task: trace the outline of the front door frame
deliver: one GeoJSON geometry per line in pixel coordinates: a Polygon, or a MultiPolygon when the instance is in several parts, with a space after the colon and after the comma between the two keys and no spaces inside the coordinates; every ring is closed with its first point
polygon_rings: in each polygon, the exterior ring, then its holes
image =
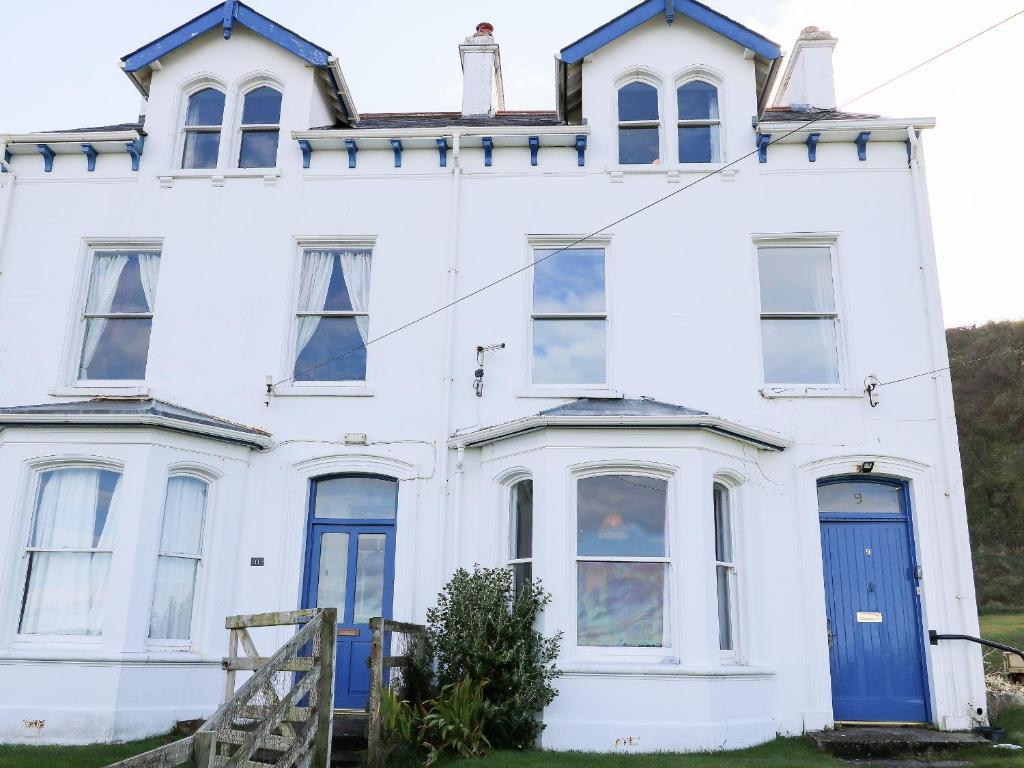
{"type": "MultiPolygon", "coordinates": [[[[901,515],[886,514],[840,513],[822,513],[816,503],[818,532],[823,522],[867,522],[883,520],[891,522],[902,520],[906,532],[910,566],[915,574],[919,573],[919,564],[915,531],[916,513],[911,497],[909,480],[901,477],[848,472],[822,475],[815,478],[815,495],[818,487],[832,483],[853,482],[875,483],[900,488],[901,515]]],[[[918,647],[925,711],[925,723],[933,725],[934,721],[929,661],[919,577],[916,577],[912,601],[918,647]]],[[[819,544],[822,577],[826,576],[826,561],[819,544]]],[[[824,594],[823,614],[828,617],[828,595],[824,594]]],[[[831,700],[831,651],[828,655],[830,676],[829,696],[831,700]]],[[[885,721],[870,721],[874,724],[885,725],[885,721]]],[[[844,722],[835,719],[833,699],[833,722],[844,722]]]]}

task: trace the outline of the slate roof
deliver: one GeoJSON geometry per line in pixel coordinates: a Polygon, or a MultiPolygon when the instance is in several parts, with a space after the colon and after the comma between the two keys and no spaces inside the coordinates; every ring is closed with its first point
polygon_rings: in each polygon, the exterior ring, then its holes
{"type": "Polygon", "coordinates": [[[839,111],[832,111],[832,114],[827,114],[830,110],[820,109],[810,109],[806,111],[798,111],[783,107],[770,107],[764,110],[761,121],[798,122],[804,122],[818,118],[823,121],[836,120],[857,120],[878,119],[881,115],[862,113],[854,113],[839,111]]]}
{"type": "Polygon", "coordinates": [[[458,126],[475,127],[488,126],[503,127],[514,126],[541,127],[556,126],[561,124],[555,111],[502,111],[492,117],[484,116],[465,117],[459,112],[362,113],[355,125],[336,125],[315,127],[311,130],[359,129],[387,129],[428,128],[458,126]]]}
{"type": "Polygon", "coordinates": [[[662,402],[648,398],[628,399],[581,398],[572,402],[541,411],[538,415],[545,416],[628,416],[632,417],[657,416],[707,416],[708,412],[696,410],[683,406],[662,402]]]}
{"type": "Polygon", "coordinates": [[[144,134],[145,115],[140,115],[138,121],[91,127],[86,127],[36,132],[39,133],[76,133],[99,132],[113,132],[134,130],[144,134]]]}
{"type": "Polygon", "coordinates": [[[133,423],[143,425],[156,422],[173,429],[175,425],[183,431],[202,433],[217,432],[225,439],[265,448],[269,442],[270,432],[207,414],[154,398],[99,397],[81,401],[0,407],[0,426],[70,424],[94,425],[99,424],[121,425],[133,423]],[[235,433],[233,438],[223,433],[235,433]]]}

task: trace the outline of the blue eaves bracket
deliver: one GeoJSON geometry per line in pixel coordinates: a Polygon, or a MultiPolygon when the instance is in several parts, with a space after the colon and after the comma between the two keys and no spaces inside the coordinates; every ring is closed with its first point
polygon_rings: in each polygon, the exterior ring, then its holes
{"type": "Polygon", "coordinates": [[[758,159],[761,164],[767,163],[768,148],[771,142],[771,134],[759,133],[756,139],[756,146],[758,153],[758,159]]]}
{"type": "Polygon", "coordinates": [[[354,170],[357,166],[357,157],[358,147],[356,141],[353,139],[346,139],[344,141],[348,157],[348,167],[354,170]]]}
{"type": "Polygon", "coordinates": [[[576,145],[578,166],[583,167],[585,164],[585,154],[587,146],[587,137],[584,133],[576,136],[575,147],[576,145]]]}
{"type": "Polygon", "coordinates": [[[303,169],[310,169],[311,157],[314,148],[308,140],[300,139],[297,143],[302,153],[303,161],[303,169]]]}
{"type": "Polygon", "coordinates": [[[859,161],[866,161],[866,147],[871,135],[871,131],[864,131],[859,133],[856,139],[856,144],[859,161]]]}
{"type": "Polygon", "coordinates": [[[816,154],[817,146],[821,136],[820,132],[814,132],[809,134],[806,141],[808,150],[808,162],[816,162],[816,154]]]}
{"type": "Polygon", "coordinates": [[[141,136],[133,142],[127,142],[125,146],[127,151],[131,158],[131,171],[139,171],[141,157],[143,153],[144,143],[144,137],[141,136]]]}

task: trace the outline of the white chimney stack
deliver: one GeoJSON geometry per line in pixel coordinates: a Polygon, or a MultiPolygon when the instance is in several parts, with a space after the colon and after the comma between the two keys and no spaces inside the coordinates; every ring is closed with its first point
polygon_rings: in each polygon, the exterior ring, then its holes
{"type": "Polygon", "coordinates": [[[798,111],[807,111],[811,109],[836,109],[836,99],[833,66],[833,52],[838,40],[827,31],[822,31],[812,25],[802,31],[790,56],[774,105],[798,111]]]}
{"type": "Polygon", "coordinates": [[[466,38],[459,48],[463,72],[463,94],[462,113],[463,117],[478,116],[492,116],[498,111],[505,108],[499,48],[493,36],[494,27],[489,23],[483,22],[477,25],[475,34],[466,38]]]}

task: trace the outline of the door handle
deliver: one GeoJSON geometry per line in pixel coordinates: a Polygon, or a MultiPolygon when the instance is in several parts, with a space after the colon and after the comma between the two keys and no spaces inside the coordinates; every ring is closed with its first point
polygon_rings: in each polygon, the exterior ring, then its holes
{"type": "Polygon", "coordinates": [[[828,647],[831,649],[833,645],[834,636],[832,631],[828,629],[827,634],[828,647]]]}

